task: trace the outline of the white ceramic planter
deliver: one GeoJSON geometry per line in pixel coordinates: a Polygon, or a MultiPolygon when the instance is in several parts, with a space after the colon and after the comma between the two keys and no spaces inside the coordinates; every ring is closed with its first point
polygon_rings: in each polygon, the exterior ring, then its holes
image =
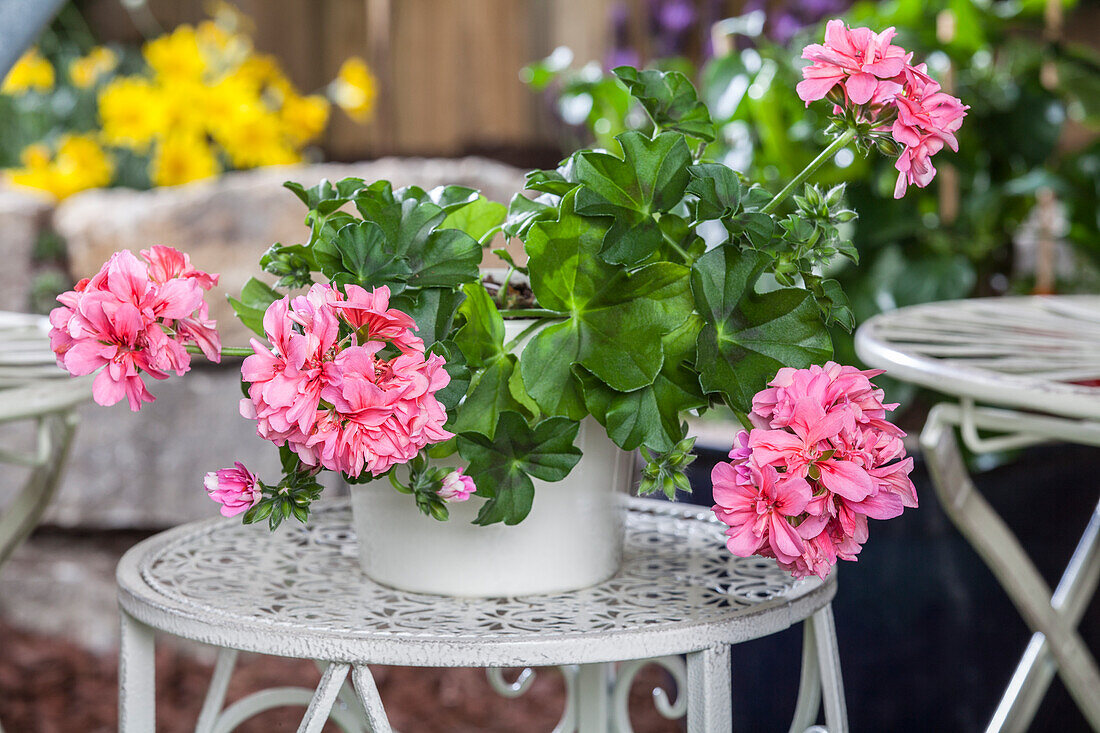
{"type": "MultiPolygon", "coordinates": [[[[411,496],[398,493],[386,479],[350,486],[355,529],[358,536],[361,564],[366,575],[376,582],[404,590],[455,596],[482,597],[554,593],[587,587],[611,577],[621,565],[622,527],[617,497],[628,491],[633,479],[634,456],[617,448],[596,421],[588,417],[581,425],[576,444],[584,455],[567,478],[557,483],[534,480],[535,496],[529,517],[515,526],[496,524],[484,527],[472,524],[483,500],[475,496],[466,502],[448,504],[451,519],[443,523],[419,513],[411,496]]],[[[522,331],[527,322],[507,322],[507,340],[522,331]]],[[[461,465],[459,455],[449,459],[450,465],[461,465]]]]}

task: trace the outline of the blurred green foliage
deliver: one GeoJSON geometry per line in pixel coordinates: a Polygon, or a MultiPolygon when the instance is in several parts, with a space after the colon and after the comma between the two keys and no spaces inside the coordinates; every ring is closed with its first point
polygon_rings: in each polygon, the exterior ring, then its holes
{"type": "MultiPolygon", "coordinates": [[[[1070,225],[1065,236],[1076,255],[1073,278],[1057,282],[1058,292],[1095,290],[1100,279],[1100,142],[1072,151],[1058,148],[1067,122],[1100,131],[1100,60],[1092,50],[1054,40],[1045,32],[1045,0],[896,0],[858,3],[844,16],[849,25],[899,29],[895,42],[914,53],[914,61],[927,61],[931,73],[971,108],[959,134],[959,153],[946,150],[935,159],[940,173],[927,189],[912,188],[901,201],[891,198],[897,173],[889,156],[862,157],[845,150],[815,175],[821,185],[847,182],[847,204],[860,214],[851,234],[860,255],[858,268],[840,257],[823,269],[842,283],[858,323],[877,312],[927,301],[1032,290],[1033,277],[1013,269],[1013,236],[1034,208],[1040,189],[1050,189],[1064,207],[1070,225]]],[[[824,148],[827,104],[805,106],[793,91],[801,76],[800,48],[823,37],[821,26],[807,29],[783,47],[758,34],[733,36],[735,52],[713,58],[696,71],[684,58],[655,62],[656,68],[677,68],[696,78],[719,131],[718,140],[707,147],[704,159],[720,161],[767,185],[790,178],[824,148]]],[[[527,72],[537,87],[555,89],[563,120],[584,125],[599,143],[622,129],[643,126],[647,116],[631,106],[626,90],[594,65],[573,71],[559,57],[532,65],[527,72]],[[566,107],[585,111],[585,115],[566,116],[566,107]]],[[[839,361],[856,362],[850,337],[840,331],[833,334],[839,361]]],[[[763,23],[733,23],[749,33],[763,23]]]]}

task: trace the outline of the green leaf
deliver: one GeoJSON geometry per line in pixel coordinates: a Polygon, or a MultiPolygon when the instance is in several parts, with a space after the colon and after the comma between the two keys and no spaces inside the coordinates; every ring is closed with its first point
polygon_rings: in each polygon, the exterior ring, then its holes
{"type": "Polygon", "coordinates": [[[716,130],[707,108],[699,99],[694,87],[685,75],[677,71],[638,70],[628,66],[621,66],[613,69],[613,73],[625,84],[631,95],[641,103],[657,127],[664,130],[673,130],[709,143],[716,138],[716,130]]]}
{"type": "Polygon", "coordinates": [[[723,219],[723,223],[728,231],[733,235],[747,237],[752,246],[758,248],[767,247],[771,242],[775,229],[775,221],[770,215],[760,212],[743,212],[735,217],[723,219]]]}
{"type": "Polygon", "coordinates": [[[469,463],[466,473],[476,482],[477,495],[488,498],[474,523],[482,525],[500,522],[511,525],[521,522],[530,511],[534,495],[532,477],[551,482],[565,478],[580,458],[582,453],[573,444],[580,424],[557,416],[545,419],[532,428],[518,413],[505,412],[500,415],[494,439],[476,434],[460,435],[458,439],[459,452],[469,463]]]}
{"type": "Polygon", "coordinates": [[[438,228],[443,229],[459,229],[480,243],[488,236],[492,235],[505,221],[508,211],[504,205],[480,196],[474,201],[459,208],[448,214],[438,228]]]}
{"type": "Polygon", "coordinates": [[[603,226],[574,212],[574,193],[563,198],[561,218],[555,222],[541,222],[533,226],[526,242],[533,291],[542,307],[560,312],[566,320],[542,329],[526,347],[521,363],[523,381],[530,395],[547,414],[584,415],[583,401],[572,368],[577,363],[614,389],[625,392],[651,384],[663,364],[661,339],[688,319],[692,309],[687,267],[665,262],[648,265],[633,272],[606,263],[596,256],[602,244],[603,226]]]}
{"type": "Polygon", "coordinates": [[[688,168],[688,172],[692,178],[685,192],[699,196],[699,201],[696,210],[696,221],[719,219],[733,215],[740,205],[741,185],[737,174],[724,164],[707,163],[694,165],[688,168]]]}
{"type": "Polygon", "coordinates": [[[564,174],[569,169],[564,166],[554,170],[534,170],[527,173],[525,180],[525,189],[533,190],[558,196],[563,196],[577,186],[577,182],[571,179],[564,174]]]}
{"type": "Polygon", "coordinates": [[[465,323],[455,336],[455,342],[462,350],[472,368],[480,368],[493,359],[506,353],[503,347],[505,332],[504,321],[496,305],[484,287],[478,283],[464,285],[463,291],[466,296],[458,311],[465,323]]]}
{"type": "Polygon", "coordinates": [[[735,246],[721,246],[705,254],[692,267],[691,286],[697,309],[706,322],[697,340],[697,366],[705,392],[720,394],[733,409],[749,411],[753,395],[765,386],[781,367],[803,368],[827,360],[832,355],[831,342],[811,293],[792,288],[756,293],[756,281],[769,263],[768,255],[754,251],[739,251],[735,246]]]}
{"type": "Polygon", "coordinates": [[[479,274],[478,268],[482,257],[482,248],[471,236],[457,229],[441,229],[431,233],[420,247],[409,248],[406,253],[411,271],[409,285],[421,288],[434,287],[456,287],[462,284],[477,281],[479,274]]]}
{"type": "Polygon", "coordinates": [[[361,178],[345,178],[334,185],[326,179],[322,179],[319,183],[312,187],[307,189],[302,184],[290,181],[284,182],[284,187],[290,190],[311,210],[315,210],[322,215],[326,215],[338,209],[351,200],[362,189],[367,186],[361,178]]]}
{"type": "Polygon", "coordinates": [[[471,374],[460,349],[451,341],[434,342],[428,351],[437,354],[445,360],[445,370],[451,378],[447,386],[435,392],[435,397],[449,412],[453,411],[466,393],[471,381],[471,374]]]}
{"type": "Polygon", "coordinates": [[[582,152],[576,157],[575,174],[583,186],[576,195],[576,213],[588,215],[604,215],[614,217],[614,225],[607,234],[600,255],[610,263],[637,263],[649,256],[661,245],[663,239],[653,215],[669,211],[681,201],[689,181],[688,168],[692,157],[682,134],[669,132],[663,133],[652,139],[637,131],[627,131],[616,138],[623,148],[624,159],[602,152],[582,152]]]}
{"type": "Polygon", "coordinates": [[[262,338],[267,338],[263,326],[263,317],[268,305],[282,297],[269,286],[256,278],[250,278],[243,287],[239,299],[230,296],[228,299],[236,315],[243,324],[262,338]]]}
{"type": "Polygon", "coordinates": [[[486,290],[479,283],[465,286],[467,298],[459,310],[466,323],[456,334],[455,341],[473,370],[466,398],[448,426],[449,431],[460,433],[475,432],[493,438],[499,415],[504,411],[535,413],[515,398],[513,383],[516,372],[516,356],[505,351],[503,342],[505,335],[504,321],[486,290]]]}
{"type": "Polygon", "coordinates": [[[390,250],[382,229],[374,222],[364,221],[345,225],[338,230],[332,244],[339,255],[347,277],[341,277],[339,272],[332,281],[343,286],[350,283],[368,287],[388,286],[393,294],[400,294],[404,289],[411,272],[409,264],[405,259],[390,250]]]}
{"type": "Polygon", "coordinates": [[[535,199],[530,199],[518,192],[513,197],[509,205],[507,217],[503,227],[504,234],[508,237],[517,237],[524,238],[532,225],[538,221],[555,219],[558,212],[557,207],[548,203],[547,199],[558,201],[556,197],[544,194],[535,199]]]}
{"type": "Polygon", "coordinates": [[[684,411],[707,405],[707,400],[701,390],[698,376],[686,363],[694,358],[697,337],[703,324],[699,316],[693,316],[677,329],[663,338],[664,366],[651,385],[627,393],[617,392],[585,371],[580,374],[587,407],[596,420],[604,426],[610,438],[624,450],[633,450],[641,446],[660,452],[671,450],[682,438],[681,417],[684,411]]]}
{"type": "Polygon", "coordinates": [[[456,311],[465,298],[464,294],[448,288],[429,288],[413,292],[408,291],[390,300],[390,307],[398,309],[408,314],[416,321],[418,329],[417,334],[427,345],[446,340],[451,330],[456,311]]]}

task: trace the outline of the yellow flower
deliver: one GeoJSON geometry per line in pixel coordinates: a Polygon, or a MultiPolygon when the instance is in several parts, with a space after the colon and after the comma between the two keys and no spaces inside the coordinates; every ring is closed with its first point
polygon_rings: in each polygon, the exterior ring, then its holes
{"type": "Polygon", "coordinates": [[[55,81],[55,74],[52,65],[38,53],[37,49],[32,48],[19,59],[8,74],[0,87],[0,92],[7,94],[19,94],[32,89],[40,91],[49,91],[53,88],[55,81]]]}
{"type": "Polygon", "coordinates": [[[148,80],[138,77],[120,77],[113,80],[99,92],[98,105],[104,139],[109,143],[126,147],[139,151],[146,150],[155,136],[163,131],[166,117],[165,101],[157,88],[148,80]]]}
{"type": "Polygon", "coordinates": [[[157,38],[146,43],[143,48],[143,54],[148,64],[156,74],[170,81],[183,80],[200,80],[207,69],[207,64],[201,51],[194,27],[182,24],[171,33],[157,38]]]}
{"type": "Polygon", "coordinates": [[[61,138],[56,155],[51,159],[47,148],[42,145],[33,145],[24,150],[21,156],[24,167],[10,172],[9,179],[12,183],[44,190],[60,200],[84,189],[106,186],[111,182],[114,168],[113,163],[101,146],[91,135],[66,135],[61,138]]]}
{"type": "Polygon", "coordinates": [[[150,164],[150,179],[155,186],[168,186],[177,185],[213,176],[219,173],[220,167],[215,154],[206,140],[199,136],[184,134],[168,136],[161,140],[150,164]]]}
{"type": "Polygon", "coordinates": [[[93,49],[88,55],[71,62],[69,66],[69,75],[74,86],[83,89],[91,87],[104,75],[112,71],[117,66],[117,56],[112,50],[106,47],[100,46],[93,49]]]}
{"type": "Polygon", "coordinates": [[[298,145],[302,145],[319,136],[324,130],[327,124],[329,115],[329,103],[323,96],[317,95],[302,96],[291,92],[285,95],[280,110],[280,116],[285,126],[287,135],[298,145]]]}
{"type": "Polygon", "coordinates": [[[199,134],[214,121],[207,118],[205,108],[209,87],[197,81],[180,79],[174,82],[162,84],[159,88],[159,97],[162,101],[162,118],[158,135],[179,134],[185,133],[195,135],[199,134]]]}
{"type": "Polygon", "coordinates": [[[331,99],[354,119],[361,122],[368,119],[373,111],[377,95],[377,80],[363,60],[357,57],[353,57],[346,60],[339,70],[337,77],[329,88],[331,99]]]}

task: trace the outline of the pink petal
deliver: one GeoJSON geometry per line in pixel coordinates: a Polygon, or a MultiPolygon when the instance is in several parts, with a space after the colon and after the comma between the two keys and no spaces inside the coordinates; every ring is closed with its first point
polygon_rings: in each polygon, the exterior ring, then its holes
{"type": "Polygon", "coordinates": [[[848,77],[844,84],[849,97],[854,104],[866,104],[874,95],[877,87],[878,81],[872,74],[866,73],[858,73],[848,77]]]}

